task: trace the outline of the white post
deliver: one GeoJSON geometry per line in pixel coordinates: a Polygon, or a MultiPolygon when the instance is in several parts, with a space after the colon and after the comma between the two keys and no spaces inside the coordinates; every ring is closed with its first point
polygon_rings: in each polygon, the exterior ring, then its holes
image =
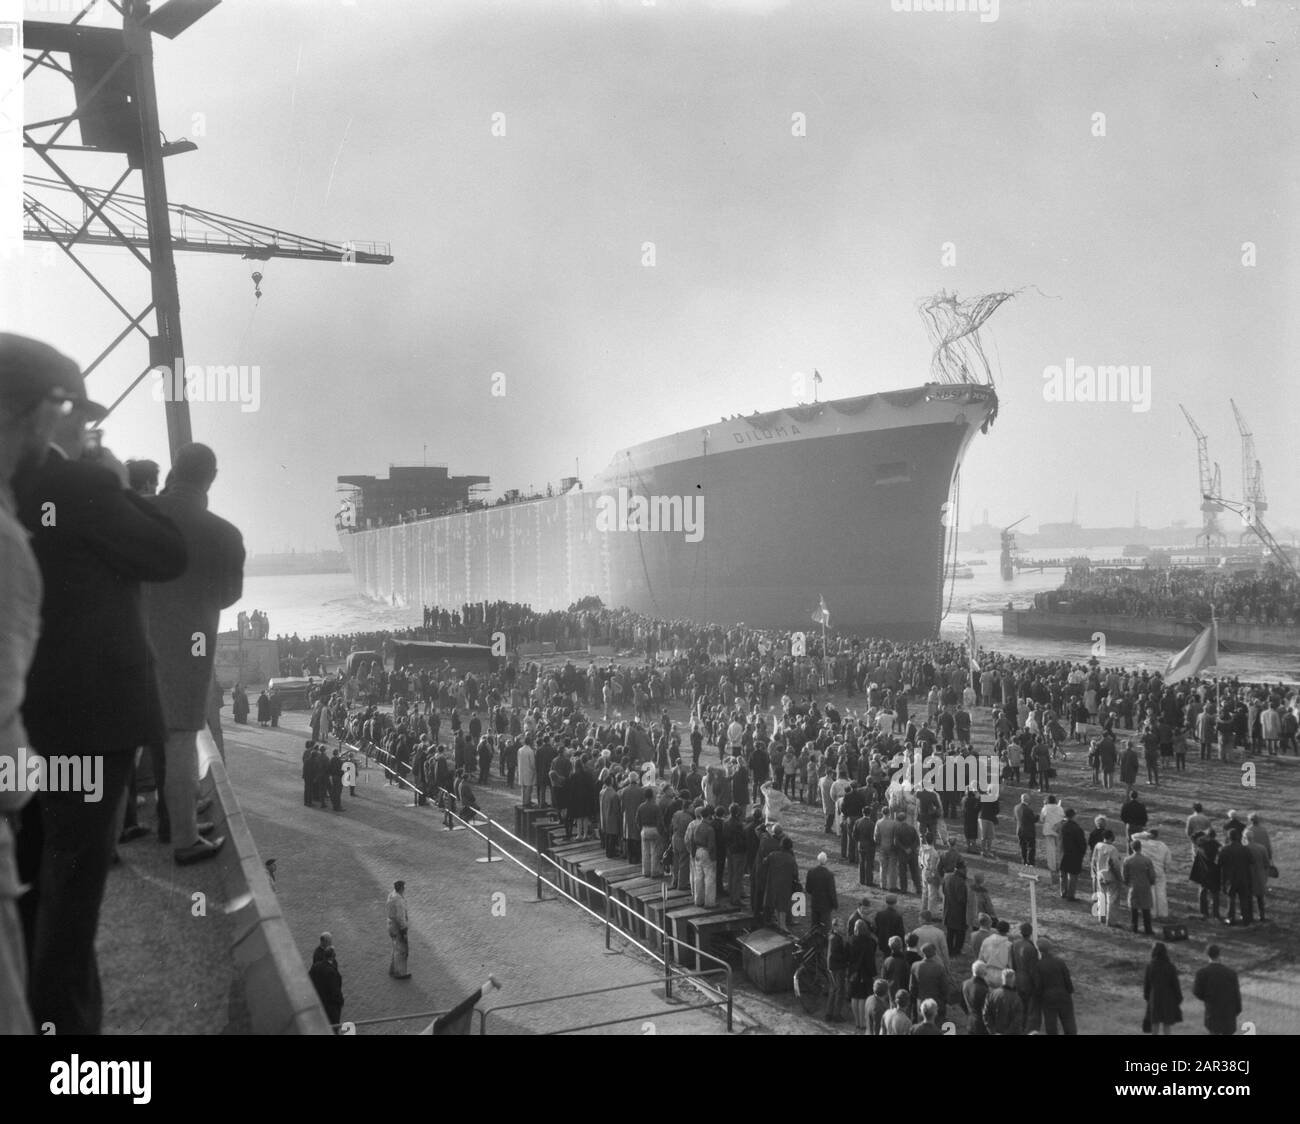
{"type": "Polygon", "coordinates": [[[1036,887],[1039,877],[1038,873],[1021,869],[1017,876],[1029,882],[1030,907],[1030,923],[1033,929],[1033,942],[1036,948],[1038,947],[1039,934],[1038,930],[1036,908],[1036,887]]]}

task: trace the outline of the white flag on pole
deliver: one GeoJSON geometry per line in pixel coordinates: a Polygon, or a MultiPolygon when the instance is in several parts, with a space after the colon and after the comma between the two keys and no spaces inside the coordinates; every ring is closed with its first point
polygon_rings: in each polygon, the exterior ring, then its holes
{"type": "Polygon", "coordinates": [[[1196,676],[1204,669],[1217,667],[1217,623],[1213,618],[1210,624],[1186,647],[1174,656],[1168,663],[1163,676],[1163,682],[1167,685],[1176,683],[1186,678],[1196,676]]]}

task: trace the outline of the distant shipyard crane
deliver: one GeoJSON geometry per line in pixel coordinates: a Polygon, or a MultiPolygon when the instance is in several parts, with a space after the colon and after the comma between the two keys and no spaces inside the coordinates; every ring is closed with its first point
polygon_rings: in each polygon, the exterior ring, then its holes
{"type": "Polygon", "coordinates": [[[1199,493],[1203,497],[1201,505],[1202,517],[1202,530],[1196,539],[1196,544],[1211,547],[1226,547],[1226,536],[1219,525],[1218,513],[1224,509],[1221,502],[1212,498],[1219,495],[1220,490],[1216,485],[1218,465],[1212,475],[1208,453],[1208,439],[1184,406],[1180,404],[1180,408],[1195,436],[1197,444],[1199,477],[1199,493]]]}
{"type": "Polygon", "coordinates": [[[1015,575],[1015,557],[1016,543],[1014,529],[1030,516],[1026,515],[1013,523],[1003,528],[1000,534],[1001,542],[1000,569],[1003,580],[1011,581],[1015,575]]]}
{"type": "Polygon", "coordinates": [[[1300,579],[1300,572],[1284,549],[1271,533],[1259,517],[1258,509],[1251,504],[1225,499],[1217,494],[1207,493],[1204,497],[1205,501],[1215,503],[1222,509],[1230,510],[1239,515],[1246,526],[1261,542],[1276,562],[1292,576],[1300,579]]]}
{"type": "MultiPolygon", "coordinates": [[[[1242,493],[1245,503],[1252,506],[1257,513],[1262,513],[1269,509],[1262,481],[1262,468],[1256,454],[1253,435],[1235,401],[1230,398],[1230,402],[1242,442],[1242,493]]],[[[1241,537],[1243,541],[1250,532],[1249,528],[1242,533],[1241,537]]],[[[1216,488],[1215,494],[1220,494],[1216,488]]]]}
{"type": "MultiPolygon", "coordinates": [[[[23,20],[24,86],[50,79],[64,84],[74,103],[69,113],[23,123],[24,144],[57,178],[25,176],[23,237],[57,245],[128,323],[83,372],[88,377],[127,338],[138,332],[148,343],[148,364],[110,407],[110,412],[152,371],[185,363],[174,252],[178,250],[233,254],[257,261],[285,257],[352,264],[389,264],[393,260],[386,245],[325,242],[168,202],[163,160],[198,148],[190,139],[167,140],[160,128],[153,62],[153,36],[173,39],[218,5],[221,0],[168,0],[152,10],[147,0],[84,0],[69,23],[23,20]],[[122,248],[149,273],[151,301],[136,313],[129,307],[137,298],[124,292],[118,295],[76,251],[85,245],[122,248]],[[107,190],[84,187],[62,166],[67,153],[120,154],[125,165],[107,190]],[[137,170],[141,178],[141,195],[128,195],[121,190],[137,170]],[[122,17],[121,27],[106,26],[114,11],[122,17]],[[81,144],[70,143],[75,123],[81,144]]],[[[170,453],[192,440],[188,400],[168,394],[164,403],[170,453]]],[[[35,90],[22,104],[35,105],[43,101],[35,90]]],[[[252,274],[259,298],[261,273],[252,274]]]]}

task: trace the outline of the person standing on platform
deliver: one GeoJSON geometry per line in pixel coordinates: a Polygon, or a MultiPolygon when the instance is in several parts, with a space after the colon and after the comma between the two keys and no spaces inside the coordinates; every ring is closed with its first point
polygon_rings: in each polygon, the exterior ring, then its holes
{"type": "Polygon", "coordinates": [[[629,772],[629,782],[620,792],[620,799],[623,815],[622,832],[624,841],[626,861],[630,864],[637,864],[641,863],[640,830],[636,818],[637,812],[643,801],[644,790],[635,771],[629,772]]]}
{"type": "MultiPolygon", "coordinates": [[[[671,841],[673,860],[672,890],[693,892],[691,873],[692,868],[691,855],[687,841],[687,830],[694,821],[695,817],[688,804],[683,800],[680,807],[674,813],[670,821],[671,841]]],[[[614,804],[611,808],[611,823],[615,815],[621,815],[621,807],[617,806],[617,793],[614,794],[614,804]]],[[[612,846],[617,847],[616,839],[612,846]]]]}
{"type": "Polygon", "coordinates": [[[743,906],[744,875],[747,868],[748,844],[745,825],[742,818],[742,806],[738,803],[731,803],[729,810],[729,817],[722,830],[726,856],[727,885],[729,902],[733,909],[739,909],[743,906]]]}
{"type": "MultiPolygon", "coordinates": [[[[39,463],[45,455],[59,417],[74,408],[74,388],[62,384],[60,370],[72,376],[70,362],[44,345],[7,334],[0,336],[0,619],[5,623],[0,632],[0,761],[11,768],[21,768],[20,760],[30,744],[22,716],[24,686],[40,637],[43,582],[26,530],[18,520],[11,482],[21,468],[39,463]]],[[[27,966],[18,902],[24,890],[18,876],[13,828],[26,804],[37,797],[24,786],[0,790],[0,1035],[32,1035],[33,1028],[27,1002],[27,966]]]]}
{"type": "Polygon", "coordinates": [[[411,975],[408,969],[409,944],[408,940],[409,916],[404,897],[405,881],[399,880],[394,882],[393,889],[388,896],[387,905],[388,930],[392,945],[392,955],[389,971],[390,976],[396,979],[409,979],[411,975]]]}
{"type": "MultiPolygon", "coordinates": [[[[86,752],[101,762],[99,800],[87,801],[85,793],[41,791],[24,806],[17,844],[18,880],[32,887],[19,901],[29,963],[29,998],[34,1025],[52,1023],[60,1035],[98,1034],[102,1023],[102,995],[95,955],[95,937],[121,808],[138,747],[163,742],[165,731],[154,660],[140,613],[140,583],[178,579],[187,565],[185,542],[175,525],[146,500],[128,489],[126,467],[86,434],[86,426],[107,416],[107,409],[87,399],[81,374],[74,362],[38,342],[7,334],[0,338],[0,369],[21,368],[53,371],[73,402],[70,412],[58,414],[47,450],[15,474],[13,486],[19,519],[29,533],[44,587],[40,636],[27,678],[22,714],[32,751],[46,756],[86,752]]],[[[204,677],[198,726],[202,726],[208,676],[204,677]]],[[[193,815],[194,792],[187,795],[193,815]]]]}
{"type": "Polygon", "coordinates": [[[530,742],[526,740],[518,751],[518,764],[519,780],[522,792],[521,804],[525,809],[534,807],[532,796],[537,777],[537,763],[534,749],[530,742]]]}
{"type": "Polygon", "coordinates": [[[642,803],[636,811],[636,821],[639,832],[642,876],[647,878],[660,876],[661,871],[656,866],[656,859],[659,852],[661,813],[655,801],[655,790],[647,786],[643,791],[642,803]]]}
{"type": "Polygon", "coordinates": [[[700,907],[713,908],[716,904],[716,856],[717,838],[713,821],[713,809],[707,805],[699,810],[700,819],[694,824],[693,834],[688,831],[687,841],[692,853],[692,887],[694,904],[700,907]]]}

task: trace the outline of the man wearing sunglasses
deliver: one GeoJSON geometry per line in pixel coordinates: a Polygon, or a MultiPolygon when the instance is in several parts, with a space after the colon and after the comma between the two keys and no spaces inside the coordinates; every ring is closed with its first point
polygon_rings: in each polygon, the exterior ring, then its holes
{"type": "Polygon", "coordinates": [[[19,518],[29,533],[44,585],[39,641],[27,680],[22,714],[33,752],[47,756],[91,754],[100,759],[102,786],[97,800],[88,793],[43,791],[25,807],[18,842],[18,875],[33,888],[19,901],[30,964],[28,992],[35,1024],[52,1023],[59,1034],[98,1034],[102,1019],[102,1001],[94,948],[99,912],[114,845],[117,819],[137,747],[164,740],[165,733],[153,659],[141,617],[140,582],[173,580],[184,571],[187,559],[183,538],[170,520],[129,489],[126,468],[105,448],[86,459],[87,425],[102,420],[108,411],[88,398],[76,363],[35,341],[7,335],[0,342],[0,364],[57,371],[60,403],[44,457],[17,473],[14,484],[19,518]]]}

